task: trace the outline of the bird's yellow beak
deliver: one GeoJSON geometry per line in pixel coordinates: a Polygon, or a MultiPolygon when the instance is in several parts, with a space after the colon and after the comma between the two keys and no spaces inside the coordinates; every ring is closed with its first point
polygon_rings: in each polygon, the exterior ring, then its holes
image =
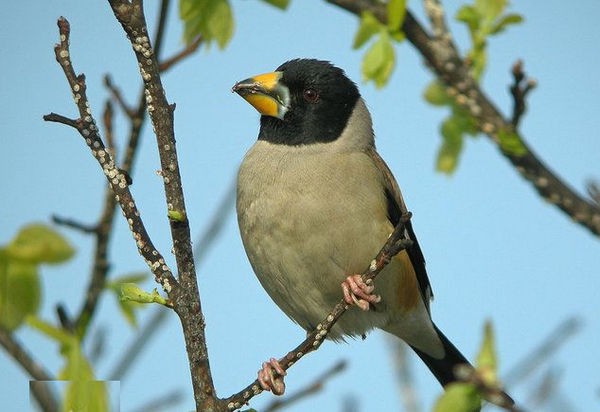
{"type": "Polygon", "coordinates": [[[254,76],[236,83],[231,90],[237,93],[255,108],[262,115],[274,117],[282,119],[287,111],[289,106],[289,88],[280,82],[283,73],[281,72],[272,72],[254,76]]]}

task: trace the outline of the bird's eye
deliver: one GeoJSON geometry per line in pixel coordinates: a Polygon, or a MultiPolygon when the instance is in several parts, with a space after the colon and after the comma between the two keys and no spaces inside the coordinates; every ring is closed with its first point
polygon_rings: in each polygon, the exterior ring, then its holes
{"type": "Polygon", "coordinates": [[[303,91],[303,97],[305,101],[309,103],[313,103],[317,102],[319,98],[319,94],[316,90],[311,88],[308,88],[303,91]]]}

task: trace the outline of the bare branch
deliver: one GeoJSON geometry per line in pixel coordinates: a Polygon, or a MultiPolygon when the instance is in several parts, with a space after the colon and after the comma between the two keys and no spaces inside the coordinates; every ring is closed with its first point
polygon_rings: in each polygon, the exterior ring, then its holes
{"type": "Polygon", "coordinates": [[[173,66],[191,54],[193,54],[203,42],[203,37],[197,37],[188,45],[180,51],[168,58],[160,62],[159,67],[160,71],[164,72],[168,70],[173,66]]]}
{"type": "Polygon", "coordinates": [[[138,111],[127,104],[120,91],[113,83],[112,79],[110,75],[106,74],[103,78],[104,85],[109,91],[112,97],[117,103],[121,109],[132,122],[136,117],[138,111]]]}
{"type": "Polygon", "coordinates": [[[166,200],[175,257],[179,276],[178,280],[181,287],[173,290],[169,297],[181,321],[190,367],[192,383],[197,410],[216,410],[220,406],[216,396],[210,369],[205,337],[204,324],[192,250],[190,230],[184,200],[174,135],[173,118],[174,106],[168,103],[162,86],[157,58],[149,39],[141,1],[109,0],[115,16],[130,39],[144,85],[148,112],[157,140],[166,200]]]}
{"type": "Polygon", "coordinates": [[[15,336],[0,327],[0,344],[13,359],[35,380],[40,382],[31,382],[35,384],[30,385],[30,389],[36,400],[44,412],[54,412],[58,411],[58,403],[56,398],[45,381],[50,381],[54,379],[52,375],[44,369],[44,367],[34,360],[21,344],[17,341],[15,336]]]}
{"type": "Polygon", "coordinates": [[[402,405],[402,411],[407,412],[419,412],[417,394],[414,385],[414,379],[411,371],[409,357],[407,356],[408,350],[408,345],[404,342],[402,340],[390,338],[389,341],[391,348],[390,352],[395,366],[398,387],[398,391],[400,395],[400,401],[402,405]]]}
{"type": "Polygon", "coordinates": [[[166,316],[169,312],[158,306],[152,315],[141,329],[135,338],[121,354],[113,369],[109,375],[109,380],[123,380],[126,374],[136,360],[137,360],[143,349],[156,333],[160,331],[160,326],[167,317],[166,316]]]}
{"type": "MultiPolygon", "coordinates": [[[[317,350],[324,341],[331,329],[340,317],[345,313],[349,306],[342,298],[339,302],[330,312],[316,327],[313,331],[309,333],[304,341],[283,357],[278,360],[283,370],[287,370],[300,359],[309,353],[317,350]]],[[[405,224],[410,220],[411,212],[402,215],[398,224],[378,254],[372,261],[367,270],[362,274],[362,278],[367,284],[371,283],[396,254],[412,245],[412,241],[405,237],[405,224]]],[[[240,408],[252,398],[263,391],[257,379],[241,391],[224,400],[227,404],[228,409],[232,411],[240,408]]]]}
{"type": "Polygon", "coordinates": [[[336,375],[344,371],[347,365],[346,360],[340,360],[315,379],[305,387],[282,399],[276,399],[264,408],[264,412],[272,412],[282,410],[303,399],[319,392],[323,389],[325,383],[336,375]]]}
{"type": "Polygon", "coordinates": [[[131,229],[139,251],[155,276],[157,282],[162,285],[163,289],[168,293],[178,285],[170,270],[166,265],[162,257],[153,245],[146,231],[128,186],[128,179],[126,173],[116,167],[101,138],[94,120],[86,93],[85,75],[75,75],[70,56],[69,43],[70,29],[68,21],[61,17],[58,21],[60,43],[55,46],[56,59],[62,68],[71,89],[77,107],[79,111],[80,118],[73,120],[59,115],[51,114],[43,117],[48,121],[57,121],[73,127],[81,134],[103,171],[115,196],[118,200],[131,229]]]}
{"type": "Polygon", "coordinates": [[[51,219],[53,223],[62,226],[67,227],[86,234],[95,234],[97,231],[97,227],[93,225],[86,224],[69,218],[65,218],[57,215],[52,215],[51,219]]]}
{"type": "MultiPolygon", "coordinates": [[[[561,210],[576,222],[588,229],[595,235],[600,236],[600,207],[581,196],[545,165],[515,130],[511,121],[505,119],[493,103],[484,93],[470,74],[469,67],[461,57],[450,37],[442,36],[441,40],[428,34],[408,10],[401,28],[407,38],[425,59],[428,66],[446,87],[447,94],[454,98],[456,103],[467,110],[476,121],[480,131],[488,136],[496,145],[502,155],[508,159],[522,176],[533,185],[538,194],[561,210]],[[501,135],[506,133],[511,135],[522,150],[517,151],[509,150],[502,143],[501,135]]],[[[326,0],[327,2],[338,6],[357,15],[369,11],[384,24],[387,20],[386,8],[383,3],[366,0],[326,0]]],[[[440,24],[436,19],[437,30],[439,30],[440,24]]],[[[430,5],[438,2],[428,1],[430,5]]]]}
{"type": "Polygon", "coordinates": [[[151,399],[141,406],[137,407],[133,412],[160,412],[166,410],[171,410],[183,401],[183,392],[180,390],[174,390],[168,393],[151,399]]]}
{"type": "Polygon", "coordinates": [[[518,363],[508,372],[503,380],[507,386],[513,386],[519,383],[532,373],[554,354],[566,341],[577,333],[581,327],[581,320],[575,317],[570,317],[560,323],[546,338],[542,340],[541,344],[524,357],[522,361],[518,363]]]}
{"type": "Polygon", "coordinates": [[[110,153],[113,158],[117,161],[117,149],[115,144],[113,130],[114,132],[113,122],[114,124],[114,112],[113,105],[110,99],[107,99],[105,102],[104,109],[102,115],[102,120],[107,149],[110,153]]]}
{"type": "Polygon", "coordinates": [[[208,223],[204,229],[196,239],[194,251],[194,257],[197,265],[203,260],[203,259],[208,250],[210,245],[214,243],[215,239],[222,230],[229,214],[235,203],[236,193],[236,189],[235,182],[232,182],[228,188],[225,194],[218,204],[212,217],[208,221],[208,223]]]}

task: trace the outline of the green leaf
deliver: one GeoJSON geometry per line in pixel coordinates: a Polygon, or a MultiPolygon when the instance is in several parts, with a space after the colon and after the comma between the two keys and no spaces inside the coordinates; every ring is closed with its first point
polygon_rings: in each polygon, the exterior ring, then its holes
{"type": "Polygon", "coordinates": [[[465,23],[469,28],[470,32],[474,32],[478,30],[480,23],[481,17],[477,11],[473,6],[469,5],[463,5],[457,12],[455,16],[457,20],[465,23]]]}
{"type": "Polygon", "coordinates": [[[436,163],[436,170],[446,174],[452,174],[455,170],[458,164],[459,156],[462,148],[463,138],[463,132],[459,120],[454,116],[452,116],[447,118],[443,121],[440,129],[443,140],[441,145],[438,151],[436,163]]]}
{"type": "Polygon", "coordinates": [[[185,213],[181,211],[173,210],[169,210],[167,213],[168,218],[173,221],[180,222],[186,221],[185,220],[185,213]]]}
{"type": "Polygon", "coordinates": [[[199,36],[202,36],[207,44],[215,40],[220,49],[224,48],[232,36],[234,24],[231,8],[227,0],[180,0],[179,5],[179,15],[184,24],[184,29],[183,38],[187,45],[199,36]]]}
{"type": "Polygon", "coordinates": [[[123,284],[133,283],[134,284],[139,284],[148,278],[148,274],[145,272],[138,272],[119,277],[106,284],[106,288],[112,292],[116,299],[119,310],[127,322],[133,327],[137,327],[136,311],[142,307],[140,303],[129,300],[125,300],[121,299],[122,294],[121,289],[123,284]]]}
{"type": "Polygon", "coordinates": [[[487,56],[485,50],[485,44],[480,45],[475,45],[473,49],[468,53],[469,58],[471,62],[471,73],[475,80],[479,80],[484,71],[487,61],[487,56]]]}
{"type": "Polygon", "coordinates": [[[446,386],[444,392],[437,400],[433,408],[433,412],[479,412],[481,409],[481,399],[476,390],[471,384],[455,382],[446,386]]]}
{"type": "Polygon", "coordinates": [[[493,24],[489,32],[491,36],[500,33],[506,29],[510,25],[518,24],[522,22],[524,18],[520,15],[515,13],[511,13],[503,16],[493,24]]]}
{"type": "Polygon", "coordinates": [[[502,151],[508,154],[519,157],[525,155],[528,151],[526,147],[520,137],[513,131],[499,130],[498,136],[500,147],[502,151]]]}
{"type": "Polygon", "coordinates": [[[12,332],[21,325],[27,316],[36,314],[40,306],[41,294],[41,290],[37,266],[31,263],[10,259],[4,251],[0,249],[0,327],[12,332]]]}
{"type": "Polygon", "coordinates": [[[389,0],[387,4],[387,21],[390,32],[400,31],[406,12],[406,0],[389,0]]]}
{"type": "Polygon", "coordinates": [[[65,238],[51,228],[43,224],[29,224],[21,229],[14,239],[6,246],[6,253],[11,259],[15,259],[34,264],[45,263],[58,263],[63,262],[71,258],[74,254],[74,250],[66,240],[65,238]]]}
{"type": "Polygon", "coordinates": [[[159,295],[155,288],[151,293],[146,292],[133,283],[126,283],[121,285],[121,295],[120,299],[126,301],[131,301],[141,303],[158,303],[163,305],[167,305],[167,301],[163,297],[159,295]]]}
{"type": "Polygon", "coordinates": [[[448,96],[443,85],[438,81],[434,80],[428,85],[423,93],[424,99],[429,103],[435,106],[439,106],[448,105],[451,103],[451,99],[448,96]]]}
{"type": "Polygon", "coordinates": [[[82,353],[77,339],[73,338],[70,343],[63,348],[63,355],[66,361],[64,368],[58,374],[59,379],[67,381],[66,389],[61,408],[62,412],[75,411],[102,412],[109,410],[107,389],[105,383],[100,381],[96,381],[94,375],[92,368],[88,361],[82,353]]]}
{"type": "Polygon", "coordinates": [[[475,0],[474,5],[478,12],[484,20],[490,22],[496,19],[503,11],[507,5],[507,0],[475,0]]]}
{"type": "Polygon", "coordinates": [[[387,82],[393,70],[395,62],[395,55],[393,46],[389,34],[386,30],[381,30],[378,38],[365,53],[363,57],[361,68],[363,79],[367,80],[372,80],[377,88],[383,87],[387,82]]]}
{"type": "Polygon", "coordinates": [[[405,40],[406,36],[405,36],[404,32],[400,31],[392,31],[394,32],[390,32],[391,39],[398,43],[399,43],[405,40]]]}
{"type": "Polygon", "coordinates": [[[482,343],[475,362],[476,368],[486,383],[493,384],[497,382],[496,374],[497,366],[497,361],[494,343],[494,336],[491,323],[487,321],[484,326],[484,334],[482,343]]]}
{"type": "Polygon", "coordinates": [[[355,34],[352,47],[353,49],[357,49],[363,46],[374,35],[380,31],[383,26],[371,12],[366,11],[361,14],[359,26],[355,34]]]}
{"type": "Polygon", "coordinates": [[[280,9],[285,10],[288,6],[290,1],[288,0],[262,0],[265,2],[271,5],[280,9]]]}

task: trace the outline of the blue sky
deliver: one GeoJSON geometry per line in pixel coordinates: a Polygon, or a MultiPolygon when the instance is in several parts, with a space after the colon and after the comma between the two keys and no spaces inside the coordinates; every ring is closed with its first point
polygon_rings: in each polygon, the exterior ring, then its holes
{"type": "MultiPolygon", "coordinates": [[[[397,68],[389,85],[381,90],[359,83],[374,120],[378,148],[402,187],[425,257],[436,297],[431,309],[437,324],[470,359],[477,352],[484,320],[493,319],[502,375],[525,358],[561,321],[576,315],[584,326],[539,372],[553,368],[560,376],[558,396],[579,412],[599,409],[600,322],[598,308],[599,240],[539,198],[484,136],[468,140],[457,172],[451,178],[434,172],[434,158],[440,140],[437,129],[446,112],[425,104],[420,94],[432,78],[409,43],[397,47],[397,68]]],[[[52,111],[74,117],[75,111],[64,76],[54,59],[52,47],[57,40],[56,18],[63,14],[72,24],[72,59],[77,71],[86,73],[91,107],[98,120],[107,94],[100,79],[108,71],[129,101],[134,103],[140,89],[137,68],[128,43],[106,3],[73,1],[9,2],[4,7],[6,19],[0,29],[3,58],[0,109],[0,183],[5,195],[0,205],[0,244],[8,241],[21,225],[33,221],[46,221],[54,213],[92,223],[99,213],[105,181],[79,135],[67,127],[42,122],[41,116],[52,111]]],[[[314,57],[332,61],[360,83],[360,54],[349,47],[357,24],[355,17],[324,3],[294,1],[286,13],[253,1],[235,1],[236,34],[226,51],[204,50],[166,74],[163,79],[169,101],[176,103],[176,133],[187,204],[193,233],[200,233],[233,180],[237,166],[258,132],[258,115],[247,103],[229,91],[235,81],[273,69],[288,58],[314,57]]],[[[529,145],[568,183],[580,190],[587,178],[600,178],[599,99],[600,3],[594,0],[579,1],[576,7],[554,0],[543,3],[513,1],[512,10],[524,14],[526,22],[489,41],[489,68],[483,80],[485,90],[504,114],[512,109],[508,88],[511,63],[522,57],[526,71],[538,80],[521,127],[529,145]]],[[[206,321],[209,353],[218,394],[226,397],[252,381],[262,360],[283,354],[301,340],[305,333],[278,310],[258,284],[244,255],[232,209],[223,233],[197,270],[206,321]]],[[[298,389],[340,359],[350,362],[347,371],[329,381],[323,391],[289,410],[341,410],[344,399],[350,396],[361,411],[391,410],[399,401],[387,339],[377,331],[363,341],[325,345],[291,370],[287,379],[288,390],[298,389]]],[[[182,389],[185,401],[171,410],[192,410],[188,367],[177,317],[173,314],[120,386],[122,411],[128,411],[170,390],[182,389]]],[[[155,174],[159,164],[152,133],[146,128],[132,188],[147,227],[156,245],[172,262],[161,180],[155,174]]],[[[90,266],[91,238],[61,228],[77,250],[77,256],[66,265],[43,269],[44,298],[41,316],[53,322],[55,304],[62,301],[71,313],[78,309],[90,266]]],[[[108,376],[121,351],[136,336],[119,315],[112,296],[103,298],[95,325],[107,332],[106,353],[95,365],[99,379],[108,376]]],[[[0,410],[28,411],[28,377],[0,350],[0,410]]],[[[119,215],[112,250],[113,277],[146,269],[119,215]]],[[[56,345],[36,333],[23,329],[17,335],[54,372],[62,366],[56,345]]],[[[415,356],[410,358],[420,404],[427,411],[440,390],[435,380],[415,356]]],[[[167,56],[180,48],[180,27],[173,9],[165,51],[167,56]]],[[[510,388],[514,397],[524,402],[533,385],[529,383],[510,388]]],[[[466,29],[452,22],[453,34],[464,50],[467,46],[466,29]]],[[[271,400],[267,393],[250,404],[259,410],[271,400]]],[[[117,123],[118,144],[124,145],[125,121],[117,123]]],[[[147,16],[153,25],[154,2],[147,2],[147,16]]],[[[460,3],[450,0],[446,5],[451,16],[460,3]]],[[[422,18],[420,2],[413,1],[408,4],[422,18]]],[[[140,316],[141,323],[151,315],[151,307],[140,316]]]]}

